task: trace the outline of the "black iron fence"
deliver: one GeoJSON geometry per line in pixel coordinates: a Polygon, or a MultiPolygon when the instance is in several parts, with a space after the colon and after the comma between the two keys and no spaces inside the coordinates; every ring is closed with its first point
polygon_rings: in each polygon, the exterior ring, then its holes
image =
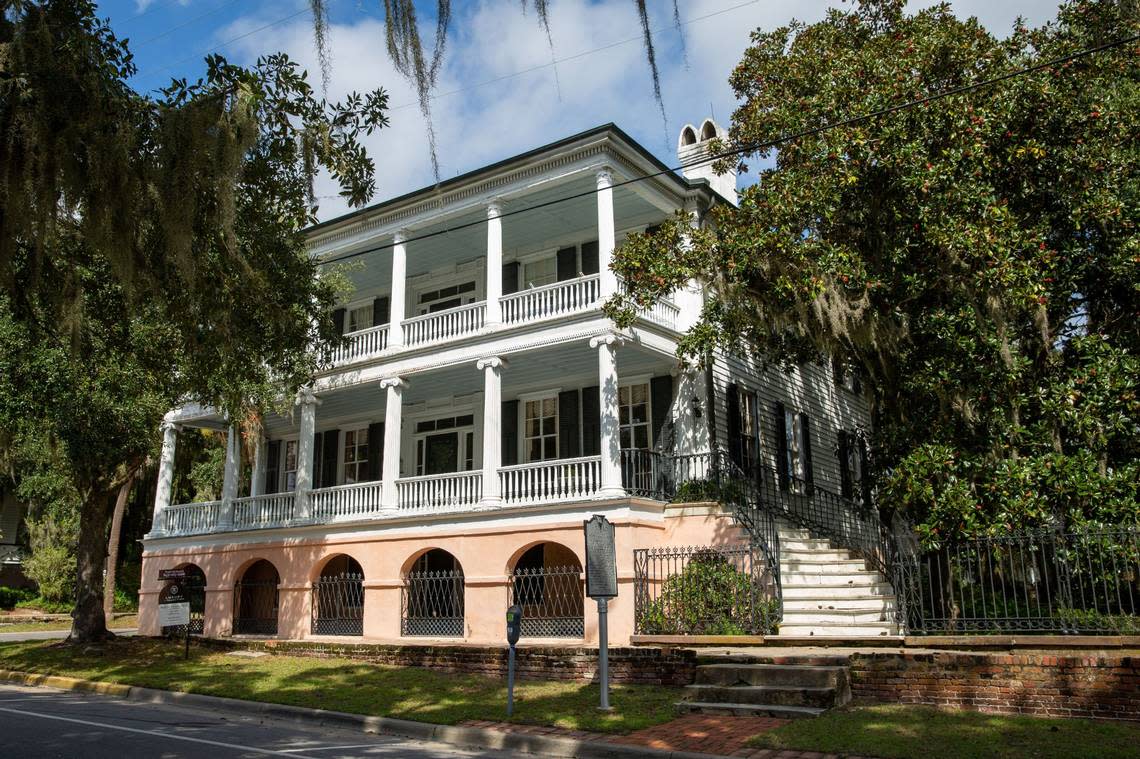
{"type": "Polygon", "coordinates": [[[238,581],[234,587],[233,612],[233,634],[276,635],[278,631],[278,584],[276,580],[267,581],[238,581]]]}
{"type": "Polygon", "coordinates": [[[769,634],[774,632],[780,616],[779,580],[764,556],[752,545],[740,544],[731,546],[718,546],[636,549],[634,553],[635,583],[635,629],[638,634],[722,635],[769,634]]]}
{"type": "Polygon", "coordinates": [[[989,537],[957,541],[934,550],[909,552],[901,562],[901,589],[907,596],[907,631],[911,634],[984,633],[1140,634],[1140,529],[1113,529],[1072,532],[1040,531],[1011,536],[989,537]]]}
{"type": "Polygon", "coordinates": [[[566,637],[579,638],[584,636],[584,584],[581,568],[576,566],[540,567],[516,570],[512,578],[511,593],[511,603],[519,605],[523,610],[521,633],[523,638],[538,637],[566,637]]]}
{"type": "Polygon", "coordinates": [[[406,574],[402,591],[401,614],[401,635],[408,636],[462,637],[464,633],[464,576],[460,569],[433,571],[414,571],[406,574]]]}
{"type": "Polygon", "coordinates": [[[363,636],[363,620],[364,598],[363,575],[355,573],[347,573],[322,578],[313,583],[311,604],[312,612],[311,632],[316,635],[334,635],[363,636]]]}

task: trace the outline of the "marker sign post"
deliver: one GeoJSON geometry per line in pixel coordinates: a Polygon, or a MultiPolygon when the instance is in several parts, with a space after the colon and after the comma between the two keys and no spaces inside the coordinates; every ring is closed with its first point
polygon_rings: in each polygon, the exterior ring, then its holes
{"type": "Polygon", "coordinates": [[[599,621],[599,678],[601,686],[600,710],[608,711],[612,708],[609,703],[608,652],[608,600],[617,596],[617,576],[614,526],[602,515],[595,515],[584,523],[586,558],[586,595],[597,601],[599,621]]]}
{"type": "Polygon", "coordinates": [[[160,595],[160,601],[158,609],[158,620],[161,628],[182,627],[185,632],[185,647],[184,658],[188,659],[190,634],[190,608],[189,589],[187,585],[188,576],[186,571],[181,569],[167,569],[159,571],[159,580],[165,581],[166,585],[160,595]]]}

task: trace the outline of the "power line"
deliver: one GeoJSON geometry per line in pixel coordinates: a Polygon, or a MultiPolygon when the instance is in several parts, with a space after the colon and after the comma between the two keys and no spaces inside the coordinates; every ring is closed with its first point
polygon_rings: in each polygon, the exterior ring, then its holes
{"type": "Polygon", "coordinates": [[[131,47],[133,51],[153,43],[171,34],[194,24],[231,6],[244,1],[242,0],[227,0],[227,1],[183,22],[140,42],[134,43],[131,47]]]}
{"type": "MultiPolygon", "coordinates": [[[[1101,52],[1126,45],[1140,40],[1140,33],[1097,46],[1082,49],[1072,53],[988,79],[947,89],[930,95],[809,129],[783,135],[766,142],[756,142],[672,167],[613,183],[610,189],[614,189],[690,168],[780,145],[835,129],[853,125],[1006,81],[1022,76],[1058,66],[1101,52]]],[[[504,218],[595,195],[600,191],[593,189],[504,212],[497,218],[504,218]]],[[[485,218],[404,239],[404,244],[428,239],[485,224],[485,218]]],[[[394,247],[394,243],[384,243],[367,249],[327,259],[320,263],[334,263],[394,247]]]]}

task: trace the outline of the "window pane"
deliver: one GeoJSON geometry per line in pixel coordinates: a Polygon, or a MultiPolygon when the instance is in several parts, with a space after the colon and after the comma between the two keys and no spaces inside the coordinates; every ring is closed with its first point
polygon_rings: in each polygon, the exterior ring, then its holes
{"type": "Polygon", "coordinates": [[[629,427],[624,427],[620,429],[620,447],[623,449],[629,449],[631,446],[631,431],[629,427]]]}
{"type": "Polygon", "coordinates": [[[639,404],[632,407],[632,411],[633,421],[636,423],[643,423],[647,421],[648,408],[646,404],[639,404]]]}
{"type": "Polygon", "coordinates": [[[636,404],[646,403],[648,399],[648,385],[644,384],[638,384],[630,387],[629,389],[632,395],[632,402],[636,404]]]}
{"type": "Polygon", "coordinates": [[[543,459],[542,452],[542,443],[541,438],[532,438],[529,443],[529,452],[528,459],[532,461],[539,461],[543,459]]]}
{"type": "Polygon", "coordinates": [[[639,426],[634,428],[635,432],[635,447],[645,449],[649,447],[648,432],[648,428],[645,426],[639,426]]]}

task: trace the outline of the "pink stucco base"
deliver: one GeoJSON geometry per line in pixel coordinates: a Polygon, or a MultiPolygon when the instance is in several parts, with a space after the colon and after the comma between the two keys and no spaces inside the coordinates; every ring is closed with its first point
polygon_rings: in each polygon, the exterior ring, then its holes
{"type": "MultiPolygon", "coordinates": [[[[408,644],[442,642],[501,643],[505,633],[504,613],[509,603],[510,573],[518,557],[537,543],[550,542],[564,546],[584,565],[582,514],[569,505],[543,519],[517,520],[506,518],[396,525],[378,530],[343,529],[335,534],[303,534],[298,531],[277,531],[277,536],[247,533],[213,537],[194,546],[174,540],[149,540],[144,551],[139,609],[139,630],[142,635],[158,635],[157,606],[162,583],[157,580],[159,570],[195,564],[205,572],[207,585],[204,635],[223,638],[232,635],[233,588],[245,569],[262,558],[274,564],[279,574],[278,639],[326,639],[408,644]],[[465,579],[465,635],[457,640],[400,637],[402,576],[419,556],[431,548],[445,549],[459,560],[465,579]],[[339,554],[347,554],[360,563],[365,579],[364,636],[346,639],[311,635],[311,588],[328,559],[339,554]]],[[[634,631],[633,552],[637,548],[735,544],[744,539],[731,516],[713,504],[665,505],[636,498],[579,504],[593,513],[605,513],[615,526],[619,595],[609,603],[609,641],[616,646],[628,645],[634,631]]],[[[585,636],[573,643],[597,643],[597,604],[585,600],[585,636]]]]}

